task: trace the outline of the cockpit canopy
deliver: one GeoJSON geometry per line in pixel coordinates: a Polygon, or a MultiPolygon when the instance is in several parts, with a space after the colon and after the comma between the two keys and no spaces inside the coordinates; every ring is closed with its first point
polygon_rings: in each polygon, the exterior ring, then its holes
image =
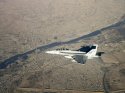
{"type": "Polygon", "coordinates": [[[70,50],[66,48],[57,48],[59,49],[55,49],[58,50],[70,50]]]}

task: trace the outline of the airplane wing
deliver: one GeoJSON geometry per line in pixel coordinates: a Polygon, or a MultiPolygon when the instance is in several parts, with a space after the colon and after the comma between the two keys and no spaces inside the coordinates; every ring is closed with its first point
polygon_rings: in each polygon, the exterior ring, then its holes
{"type": "Polygon", "coordinates": [[[80,55],[76,55],[72,56],[73,59],[74,60],[79,63],[84,64],[86,63],[87,57],[88,56],[80,55]]]}

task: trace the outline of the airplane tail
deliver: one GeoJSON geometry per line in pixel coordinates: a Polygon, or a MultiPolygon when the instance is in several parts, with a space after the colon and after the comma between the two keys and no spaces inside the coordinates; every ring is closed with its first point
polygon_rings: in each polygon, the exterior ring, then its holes
{"type": "Polygon", "coordinates": [[[89,59],[94,58],[92,57],[97,57],[97,54],[96,56],[98,46],[99,45],[96,44],[92,45],[92,46],[90,50],[86,55],[88,58],[89,59]]]}

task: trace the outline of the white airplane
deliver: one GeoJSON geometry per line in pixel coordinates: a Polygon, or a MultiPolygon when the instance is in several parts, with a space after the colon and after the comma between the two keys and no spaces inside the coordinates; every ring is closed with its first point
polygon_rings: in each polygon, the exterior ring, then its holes
{"type": "Polygon", "coordinates": [[[63,48],[62,49],[58,49],[50,51],[46,51],[46,53],[51,54],[63,55],[66,59],[67,58],[72,59],[72,62],[76,62],[84,64],[85,63],[87,59],[93,59],[93,58],[101,56],[101,54],[105,53],[103,52],[97,52],[98,45],[97,44],[93,44],[88,46],[82,46],[80,49],[76,50],[71,50],[63,48]]]}

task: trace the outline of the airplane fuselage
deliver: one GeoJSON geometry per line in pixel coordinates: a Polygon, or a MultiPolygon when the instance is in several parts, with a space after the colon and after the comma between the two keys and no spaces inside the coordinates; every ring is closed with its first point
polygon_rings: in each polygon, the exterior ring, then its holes
{"type": "Polygon", "coordinates": [[[58,49],[50,51],[46,51],[46,53],[51,54],[63,55],[65,58],[72,59],[72,61],[78,61],[78,63],[80,63],[84,64],[87,58],[88,59],[93,59],[95,57],[99,57],[97,54],[97,49],[98,45],[97,44],[93,44],[93,45],[86,47],[82,47],[81,49],[75,50],[63,49],[65,48],[61,49],[58,49]]]}
{"type": "Polygon", "coordinates": [[[81,55],[85,54],[85,52],[77,51],[65,50],[55,50],[51,51],[47,51],[46,53],[52,54],[65,55],[81,55]]]}

